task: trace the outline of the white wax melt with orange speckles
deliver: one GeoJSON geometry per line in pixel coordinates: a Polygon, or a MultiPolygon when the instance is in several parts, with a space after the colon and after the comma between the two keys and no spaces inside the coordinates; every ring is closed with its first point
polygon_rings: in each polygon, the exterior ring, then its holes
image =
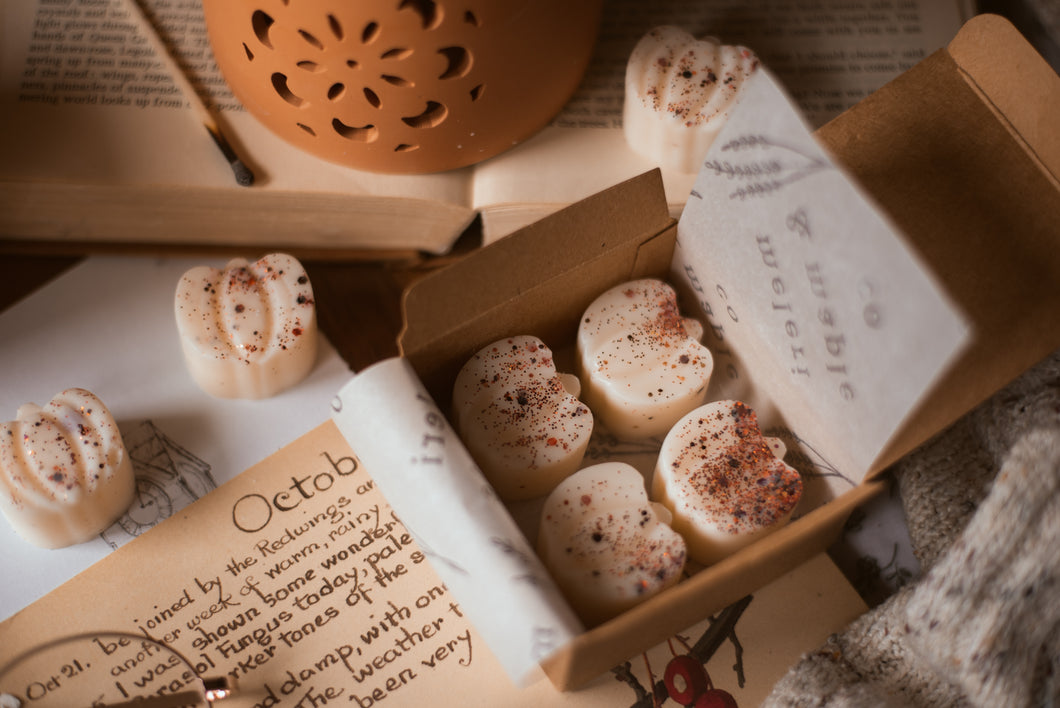
{"type": "Polygon", "coordinates": [[[580,465],[593,429],[593,416],[588,407],[578,400],[578,382],[574,376],[557,374],[551,350],[537,337],[521,335],[497,341],[481,349],[463,366],[454,383],[453,410],[457,430],[475,461],[501,497],[507,500],[528,499],[545,495],[580,465]]]}
{"type": "Polygon", "coordinates": [[[622,438],[644,438],[664,435],[680,417],[704,401],[713,367],[713,359],[708,349],[698,342],[704,330],[698,321],[680,316],[674,290],[665,282],[654,279],[642,279],[621,284],[603,293],[586,309],[579,326],[577,341],[579,372],[584,390],[583,398],[608,430],[622,438]]]}
{"type": "Polygon", "coordinates": [[[652,30],[637,43],[627,63],[623,123],[625,136],[631,148],[664,168],[689,173],[698,173],[710,146],[727,118],[743,82],[759,65],[754,53],[742,46],[724,45],[712,38],[698,40],[686,31],[672,26],[662,26],[652,30]]]}
{"type": "Polygon", "coordinates": [[[128,509],[134,498],[135,484],[132,466],[115,421],[100,399],[87,390],[72,388],[59,393],[43,407],[28,402],[18,409],[16,419],[0,427],[0,508],[16,532],[32,544],[47,548],[59,548],[83,542],[107,528],[128,509]]]}
{"type": "Polygon", "coordinates": [[[240,258],[230,261],[223,270],[205,266],[190,269],[181,278],[175,297],[176,319],[187,367],[195,382],[206,392],[217,397],[255,399],[270,397],[298,383],[312,370],[316,357],[318,339],[315,304],[311,284],[304,268],[294,257],[284,254],[270,254],[252,263],[240,258]]]}
{"type": "Polygon", "coordinates": [[[686,546],[680,535],[669,527],[670,515],[666,509],[649,501],[643,478],[636,469],[624,463],[608,462],[584,468],[563,481],[547,498],[543,509],[537,547],[539,555],[574,609],[587,624],[596,624],[615,616],[678,582],[685,564],[686,546]]]}
{"type": "Polygon", "coordinates": [[[754,411],[740,401],[715,401],[692,411],[679,421],[666,437],[659,454],[652,484],[652,498],[664,504],[674,515],[673,525],[687,540],[690,558],[707,565],[716,562],[782,526],[789,520],[802,494],[802,482],[798,472],[783,462],[785,448],[779,440],[762,436],[754,411]]]}

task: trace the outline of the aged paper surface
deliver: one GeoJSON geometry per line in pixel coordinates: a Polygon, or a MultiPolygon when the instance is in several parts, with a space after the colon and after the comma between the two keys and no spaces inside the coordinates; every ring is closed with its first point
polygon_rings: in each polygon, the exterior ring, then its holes
{"type": "Polygon", "coordinates": [[[38,705],[74,705],[181,691],[194,682],[191,672],[146,636],[180,652],[197,672],[235,678],[240,693],[224,706],[418,705],[603,706],[643,705],[644,687],[661,680],[668,661],[716,634],[717,643],[703,659],[715,685],[732,693],[743,706],[755,705],[797,657],[863,611],[865,606],[823,555],[764,589],[725,615],[701,623],[578,692],[560,694],[542,677],[523,689],[516,688],[402,524],[334,425],[327,422],[98,563],[67,584],[0,625],[0,690],[38,705]],[[82,633],[89,637],[9,670],[5,666],[17,654],[50,640],[82,633]],[[119,640],[113,631],[134,635],[119,640]]]}

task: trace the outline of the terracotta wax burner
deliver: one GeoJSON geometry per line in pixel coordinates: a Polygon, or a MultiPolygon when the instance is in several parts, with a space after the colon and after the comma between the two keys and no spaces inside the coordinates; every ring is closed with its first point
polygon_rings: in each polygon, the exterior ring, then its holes
{"type": "Polygon", "coordinates": [[[249,112],[283,138],[313,155],[358,169],[390,173],[422,173],[451,169],[481,161],[515,145],[548,123],[574,92],[587,66],[598,28],[601,0],[462,0],[203,0],[209,36],[218,65],[230,87],[249,112]]]}

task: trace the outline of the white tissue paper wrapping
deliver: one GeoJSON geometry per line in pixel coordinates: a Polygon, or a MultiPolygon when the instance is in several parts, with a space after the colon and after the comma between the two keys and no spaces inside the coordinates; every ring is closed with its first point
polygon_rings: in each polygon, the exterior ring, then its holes
{"type": "Polygon", "coordinates": [[[515,683],[523,686],[533,678],[540,662],[584,630],[523,535],[406,360],[390,359],[365,369],[340,390],[333,403],[333,420],[446,585],[515,683]]]}

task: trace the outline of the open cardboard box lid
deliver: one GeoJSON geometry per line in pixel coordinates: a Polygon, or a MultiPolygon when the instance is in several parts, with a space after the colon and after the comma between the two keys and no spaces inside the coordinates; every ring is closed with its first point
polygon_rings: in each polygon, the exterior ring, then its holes
{"type": "MultiPolygon", "coordinates": [[[[948,48],[938,52],[817,132],[818,139],[904,233],[910,249],[919,255],[972,325],[967,344],[870,466],[876,471],[913,449],[1060,345],[1060,287],[1060,183],[1060,135],[1051,129],[1060,115],[1060,79],[1006,21],[985,15],[970,22],[948,48]]],[[[678,227],[669,216],[659,174],[649,173],[580,202],[419,281],[406,293],[401,352],[443,411],[447,409],[454,375],[471,353],[493,340],[516,333],[533,333],[547,342],[572,341],[581,312],[597,294],[614,284],[642,276],[669,276],[678,227]]],[[[873,477],[773,534],[613,620],[584,632],[543,664],[556,686],[571,689],[761,586],[825,548],[852,509],[880,489],[883,483],[873,477]]]]}
{"type": "Polygon", "coordinates": [[[940,50],[816,132],[818,137],[889,215],[972,323],[973,341],[880,457],[878,468],[891,463],[976,405],[1060,345],[1060,170],[1060,78],[1009,22],[991,14],[971,19],[945,50],[940,50]]]}

